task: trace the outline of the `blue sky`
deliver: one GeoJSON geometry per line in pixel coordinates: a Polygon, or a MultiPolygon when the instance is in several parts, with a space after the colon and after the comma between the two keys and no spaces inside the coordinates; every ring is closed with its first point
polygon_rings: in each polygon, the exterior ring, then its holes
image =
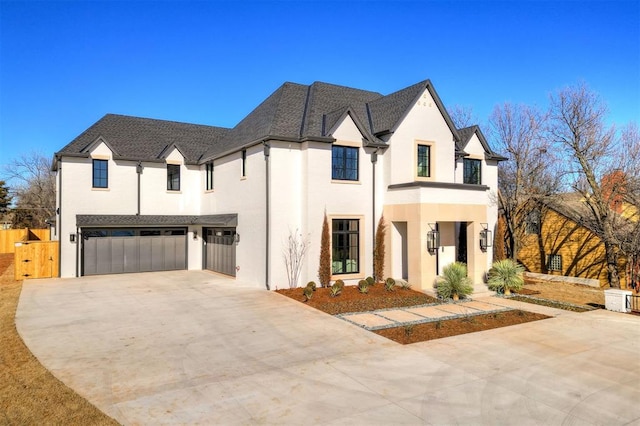
{"type": "Polygon", "coordinates": [[[457,2],[427,1],[274,2],[114,1],[13,2],[0,0],[0,168],[16,157],[36,150],[49,157],[107,113],[114,113],[228,127],[232,127],[286,80],[305,84],[322,81],[388,94],[429,77],[446,106],[461,105],[473,108],[480,121],[486,120],[495,105],[508,101],[545,107],[549,93],[584,80],[609,103],[611,123],[640,122],[640,1],[479,1],[457,2]]]}

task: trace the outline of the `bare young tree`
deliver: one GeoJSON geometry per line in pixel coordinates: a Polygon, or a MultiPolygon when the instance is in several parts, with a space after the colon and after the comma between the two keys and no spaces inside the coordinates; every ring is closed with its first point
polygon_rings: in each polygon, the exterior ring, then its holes
{"type": "Polygon", "coordinates": [[[565,178],[573,190],[581,195],[587,207],[588,217],[583,218],[599,236],[603,242],[610,287],[620,288],[620,275],[618,269],[618,261],[621,250],[620,242],[616,234],[616,220],[620,217],[612,207],[612,202],[624,194],[622,192],[627,185],[617,181],[628,175],[620,166],[624,166],[622,158],[626,154],[620,150],[622,144],[616,136],[615,127],[604,124],[608,112],[606,104],[598,95],[583,83],[573,87],[568,87],[551,96],[549,136],[556,149],[563,157],[563,163],[565,170],[565,178]],[[620,177],[612,181],[610,175],[617,170],[620,177]]]}
{"type": "Polygon", "coordinates": [[[549,144],[543,136],[543,127],[546,119],[537,109],[522,105],[506,103],[495,107],[490,118],[489,131],[498,151],[509,160],[499,164],[499,188],[497,196],[500,212],[504,220],[505,244],[506,256],[516,261],[527,227],[529,214],[537,209],[544,198],[557,191],[558,183],[557,173],[553,170],[555,163],[549,144]]]}
{"type": "Polygon", "coordinates": [[[7,165],[4,172],[7,181],[11,182],[15,201],[14,226],[18,227],[22,226],[26,227],[41,228],[46,227],[46,220],[55,214],[55,174],[51,170],[51,160],[36,151],[22,155],[7,165]]]}
{"type": "Polygon", "coordinates": [[[298,287],[298,284],[303,262],[310,244],[308,240],[303,238],[302,234],[296,228],[295,232],[290,230],[288,238],[283,251],[283,256],[287,271],[287,276],[289,288],[294,288],[298,287]]]}
{"type": "Polygon", "coordinates": [[[478,123],[478,119],[475,114],[472,107],[456,104],[449,108],[448,109],[449,114],[455,126],[459,129],[471,126],[478,123]]]}

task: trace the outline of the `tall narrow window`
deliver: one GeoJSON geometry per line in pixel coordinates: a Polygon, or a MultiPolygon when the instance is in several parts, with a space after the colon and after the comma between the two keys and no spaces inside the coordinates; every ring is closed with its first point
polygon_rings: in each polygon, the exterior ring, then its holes
{"type": "Polygon", "coordinates": [[[167,190],[174,191],[180,191],[180,165],[167,164],[167,190]]]}
{"type": "Polygon", "coordinates": [[[246,150],[242,150],[241,169],[241,175],[242,177],[246,177],[246,159],[247,157],[246,150]]]}
{"type": "Polygon", "coordinates": [[[92,182],[93,182],[92,186],[95,188],[108,188],[108,160],[101,160],[93,159],[93,165],[92,182]]]}
{"type": "Polygon", "coordinates": [[[355,219],[332,219],[332,274],[346,274],[359,272],[359,220],[355,219]]]}
{"type": "Polygon", "coordinates": [[[417,145],[417,177],[431,177],[430,160],[430,146],[426,145],[417,145]]]}
{"type": "Polygon", "coordinates": [[[353,147],[337,146],[332,146],[332,180],[345,180],[358,181],[358,148],[353,147]]]}
{"type": "Polygon", "coordinates": [[[213,162],[211,162],[206,164],[206,190],[213,190],[214,186],[214,166],[213,162]]]}
{"type": "Polygon", "coordinates": [[[466,184],[470,184],[481,185],[481,160],[475,159],[466,159],[466,157],[463,161],[463,182],[466,184]]]}

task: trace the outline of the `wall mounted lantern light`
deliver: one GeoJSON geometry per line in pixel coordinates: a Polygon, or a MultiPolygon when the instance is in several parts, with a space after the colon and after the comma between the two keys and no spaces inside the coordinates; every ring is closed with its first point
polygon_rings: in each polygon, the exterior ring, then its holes
{"type": "Polygon", "coordinates": [[[482,228],[483,228],[480,232],[480,247],[482,251],[486,251],[488,247],[492,247],[492,233],[488,228],[488,224],[486,223],[481,223],[482,228]]]}
{"type": "Polygon", "coordinates": [[[193,232],[193,240],[197,240],[198,238],[198,232],[199,231],[195,230],[193,232]]]}
{"type": "Polygon", "coordinates": [[[240,242],[240,234],[236,233],[234,236],[234,241],[236,245],[240,242]]]}
{"type": "Polygon", "coordinates": [[[429,224],[430,229],[427,234],[427,248],[430,253],[433,254],[437,251],[440,245],[440,237],[439,232],[437,228],[437,224],[433,224],[429,224]]]}

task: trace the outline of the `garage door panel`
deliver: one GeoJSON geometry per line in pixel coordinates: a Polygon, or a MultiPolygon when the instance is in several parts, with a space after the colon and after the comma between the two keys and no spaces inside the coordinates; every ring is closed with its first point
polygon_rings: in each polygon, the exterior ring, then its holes
{"type": "Polygon", "coordinates": [[[211,229],[207,230],[206,261],[206,268],[218,272],[233,276],[236,276],[236,256],[235,233],[235,229],[211,229]]]}
{"type": "Polygon", "coordinates": [[[83,275],[143,272],[186,269],[187,265],[187,259],[186,230],[173,228],[165,231],[168,235],[162,235],[162,231],[158,230],[148,231],[140,231],[141,235],[136,234],[135,230],[118,230],[118,236],[109,236],[109,230],[87,230],[82,249],[83,275]]]}

